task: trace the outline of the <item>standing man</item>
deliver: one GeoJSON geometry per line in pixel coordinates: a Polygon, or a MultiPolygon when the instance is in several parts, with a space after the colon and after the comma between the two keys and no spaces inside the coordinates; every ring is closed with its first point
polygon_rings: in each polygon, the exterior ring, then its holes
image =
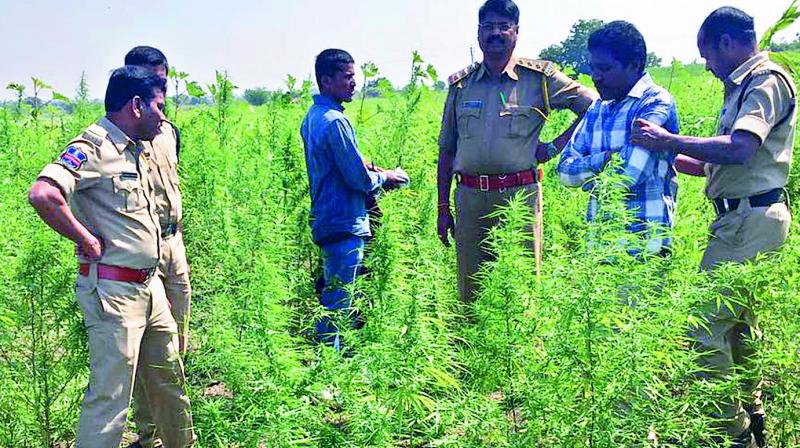
{"type": "MultiPolygon", "coordinates": [[[[171,122],[162,117],[159,134],[151,141],[143,142],[149,156],[150,176],[154,191],[154,203],[161,230],[161,256],[157,273],[164,285],[171,312],[177,324],[180,354],[185,354],[187,349],[191,291],[189,276],[189,269],[183,237],[182,216],[182,200],[177,169],[180,152],[180,134],[176,126],[171,122]]],[[[146,448],[161,446],[161,442],[156,435],[156,427],[145,390],[149,386],[143,381],[137,381],[134,393],[134,416],[139,432],[139,446],[146,448]]],[[[169,69],[167,58],[160,50],[147,46],[136,46],[127,53],[124,61],[126,65],[138,66],[152,71],[166,83],[169,69]]]]}
{"type": "Polygon", "coordinates": [[[160,256],[160,229],[143,141],[153,140],[160,131],[163,115],[165,82],[144,68],[127,66],[112,72],[105,98],[106,116],[70,143],[57,160],[44,168],[29,194],[29,201],[43,220],[57,232],[75,242],[78,248],[79,272],[76,283],[76,296],[83,313],[88,336],[91,367],[90,382],[82,407],[77,443],[78,448],[106,448],[119,446],[126,421],[137,369],[140,365],[139,379],[150,385],[148,394],[164,444],[169,448],[190,446],[194,439],[189,400],[183,389],[184,375],[178,347],[177,329],[160,278],[154,275],[160,256]]]}
{"type": "MultiPolygon", "coordinates": [[[[791,220],[784,190],[790,170],[796,122],[796,89],[791,77],[778,65],[770,61],[767,53],[758,53],[753,18],[737,8],[723,7],[711,13],[701,26],[697,40],[700,53],[705,60],[707,69],[724,82],[725,96],[717,136],[708,138],[678,136],[647,120],[638,120],[632,136],[633,142],[653,150],[679,154],[676,167],[684,173],[707,177],[706,194],[713,204],[718,215],[710,227],[710,237],[701,264],[703,270],[712,270],[723,262],[742,262],[753,260],[757,255],[777,251],[787,238],[791,220]]],[[[754,354],[747,340],[760,334],[752,308],[746,304],[736,305],[733,310],[708,303],[707,326],[693,333],[702,354],[701,362],[713,376],[722,378],[747,365],[746,360],[754,354]]],[[[741,403],[723,403],[726,432],[737,439],[736,446],[749,446],[751,427],[758,442],[762,445],[763,411],[756,392],[756,400],[747,413],[741,403]]]]}
{"type": "Polygon", "coordinates": [[[477,285],[473,277],[483,262],[492,257],[482,246],[489,229],[497,223],[497,219],[486,217],[499,205],[503,205],[519,191],[534,192],[538,181],[537,165],[555,155],[568,141],[572,127],[552,143],[537,149],[538,136],[551,109],[569,109],[581,116],[596,97],[592,92],[558,71],[552,63],[513,57],[518,32],[519,10],[513,0],[487,0],[479,10],[478,39],[484,58],[482,63],[476,63],[449,77],[450,86],[443,114],[438,167],[438,235],[444,245],[449,246],[448,232],[455,238],[459,275],[459,295],[466,304],[474,300],[477,285]],[[450,191],[454,175],[457,181],[456,200],[457,219],[455,223],[451,212],[450,191]]]}
{"type": "MultiPolygon", "coordinates": [[[[358,149],[354,130],[344,113],[342,103],[351,101],[356,87],[354,61],[350,53],[337,49],[326,49],[316,57],[315,72],[320,94],[314,96],[314,103],[307,113],[300,130],[304,144],[311,199],[310,219],[313,241],[322,249],[324,285],[320,303],[329,310],[347,313],[355,325],[355,312],[344,286],[353,282],[364,255],[364,239],[371,235],[366,205],[367,197],[387,182],[405,183],[408,179],[393,170],[369,171],[358,149]]],[[[342,345],[340,335],[335,323],[325,316],[316,325],[317,339],[341,351],[342,345]]]]}
{"type": "MultiPolygon", "coordinates": [[[[155,195],[155,205],[161,228],[161,236],[164,241],[158,273],[163,282],[173,315],[178,326],[181,353],[185,355],[188,338],[188,324],[190,312],[191,287],[189,279],[189,269],[183,237],[182,214],[182,199],[177,168],[180,155],[180,132],[173,123],[163,117],[161,125],[161,131],[152,141],[143,143],[151,149],[150,154],[151,177],[155,195]]],[[[158,49],[147,46],[136,46],[125,55],[125,65],[139,66],[151,70],[166,82],[169,67],[166,56],[158,49]]]]}
{"type": "MultiPolygon", "coordinates": [[[[630,143],[631,126],[636,118],[644,118],[663,126],[673,133],[678,133],[678,114],[673,98],[666,90],[655,84],[649,74],[645,73],[647,49],[643,36],[634,25],[623,21],[615,21],[605,25],[591,34],[588,43],[590,66],[594,83],[601,97],[592,104],[564,150],[557,170],[563,184],[591,191],[594,177],[605,169],[613,154],[618,153],[622,162],[619,172],[625,177],[626,207],[632,212],[634,219],[627,230],[644,239],[641,244],[635,243],[628,252],[638,253],[643,249],[649,254],[667,254],[672,240],[668,230],[672,228],[677,188],[673,164],[675,157],[672,153],[651,152],[630,143]]],[[[595,221],[601,205],[592,194],[586,220],[595,221]]]]}

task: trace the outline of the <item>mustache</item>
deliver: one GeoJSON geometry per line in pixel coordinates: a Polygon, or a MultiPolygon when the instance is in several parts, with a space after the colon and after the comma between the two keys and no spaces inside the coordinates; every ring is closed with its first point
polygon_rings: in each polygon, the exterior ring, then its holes
{"type": "Polygon", "coordinates": [[[491,36],[487,39],[487,43],[490,44],[496,43],[499,44],[503,44],[504,42],[504,40],[499,36],[491,36]]]}

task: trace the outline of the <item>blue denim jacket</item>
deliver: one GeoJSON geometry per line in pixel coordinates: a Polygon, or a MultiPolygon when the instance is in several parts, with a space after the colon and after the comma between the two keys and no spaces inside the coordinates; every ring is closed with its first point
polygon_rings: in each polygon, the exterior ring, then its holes
{"type": "Polygon", "coordinates": [[[343,113],[344,108],[336,101],[326,95],[314,95],[314,103],[307,113],[300,130],[304,143],[311,198],[311,208],[310,219],[313,240],[318,243],[347,234],[363,237],[370,236],[369,221],[366,206],[367,194],[381,187],[386,179],[385,175],[368,171],[358,150],[355,133],[349,121],[343,113]]]}

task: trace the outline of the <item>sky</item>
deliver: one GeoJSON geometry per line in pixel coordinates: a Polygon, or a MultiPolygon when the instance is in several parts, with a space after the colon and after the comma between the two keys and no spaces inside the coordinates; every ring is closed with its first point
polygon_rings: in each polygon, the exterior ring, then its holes
{"type": "MultiPolygon", "coordinates": [[[[357,65],[370,60],[395,84],[405,85],[409,77],[412,51],[418,50],[426,62],[434,65],[442,78],[470,64],[470,47],[474,47],[476,61],[482,59],[477,43],[477,11],[484,0],[265,0],[192,0],[175,0],[143,2],[116,0],[0,0],[0,56],[0,84],[23,83],[31,90],[31,77],[39,78],[64,95],[73,97],[82,72],[86,72],[92,98],[102,98],[110,71],[122,64],[125,53],[135,45],[151,45],[163,50],[172,65],[203,85],[213,81],[215,70],[227,70],[240,95],[249,87],[284,88],[287,73],[301,79],[313,78],[314,57],[324,48],[342,48],[352,53],[357,65]]],[[[542,49],[567,37],[571,25],[580,19],[626,20],[636,25],[644,35],[648,48],[667,62],[674,58],[684,62],[699,60],[695,42],[697,29],[707,15],[718,6],[737,6],[755,17],[758,36],[781,15],[791,0],[680,0],[658,1],[636,0],[517,0],[521,13],[517,56],[536,58],[542,49]]],[[[778,40],[792,39],[800,30],[798,24],[778,35],[778,40]]],[[[2,89],[0,99],[13,99],[13,92],[2,89]]]]}

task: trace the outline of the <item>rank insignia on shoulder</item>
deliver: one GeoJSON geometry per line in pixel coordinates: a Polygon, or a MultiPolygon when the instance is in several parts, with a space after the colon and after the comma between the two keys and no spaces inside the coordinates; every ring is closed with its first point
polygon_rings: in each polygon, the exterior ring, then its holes
{"type": "Polygon", "coordinates": [[[473,72],[478,68],[480,64],[477,61],[469,66],[459,71],[448,77],[448,85],[454,85],[465,78],[473,72]]]}
{"type": "Polygon", "coordinates": [[[517,61],[518,65],[520,65],[529,69],[543,73],[545,76],[549,77],[554,75],[556,71],[556,67],[552,62],[544,60],[535,60],[524,58],[518,58],[517,61]]]}
{"type": "Polygon", "coordinates": [[[96,148],[102,146],[104,137],[108,133],[104,129],[96,125],[94,125],[82,133],[82,138],[92,143],[96,148]],[[101,131],[105,133],[103,135],[99,135],[97,131],[101,131]]]}
{"type": "Polygon", "coordinates": [[[63,166],[74,171],[79,170],[82,165],[86,162],[87,158],[86,154],[82,150],[75,146],[69,146],[66,150],[62,152],[57,162],[63,166]]]}

